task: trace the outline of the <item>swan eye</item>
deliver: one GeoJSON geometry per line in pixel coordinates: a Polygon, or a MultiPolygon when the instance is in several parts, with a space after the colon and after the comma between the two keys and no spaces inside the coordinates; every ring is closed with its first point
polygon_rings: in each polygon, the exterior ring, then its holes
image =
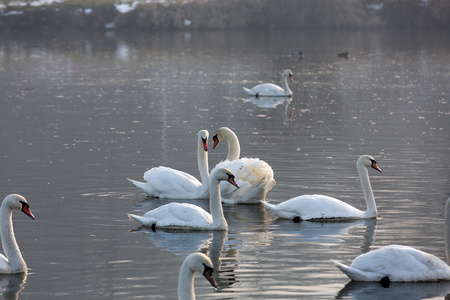
{"type": "Polygon", "coordinates": [[[213,145],[213,149],[215,149],[215,148],[219,142],[219,139],[217,134],[215,134],[212,139],[213,139],[214,143],[213,145]]]}
{"type": "Polygon", "coordinates": [[[207,138],[205,139],[206,138],[202,138],[202,140],[204,151],[208,151],[208,147],[207,138]]]}
{"type": "Polygon", "coordinates": [[[214,272],[214,269],[210,267],[203,263],[205,271],[204,269],[204,273],[206,273],[208,271],[212,273],[214,272]]]}

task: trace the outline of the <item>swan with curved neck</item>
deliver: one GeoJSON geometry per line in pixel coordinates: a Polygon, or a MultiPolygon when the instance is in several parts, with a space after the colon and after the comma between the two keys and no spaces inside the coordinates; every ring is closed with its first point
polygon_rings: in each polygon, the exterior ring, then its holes
{"type": "Polygon", "coordinates": [[[281,82],[282,86],[281,87],[277,85],[270,83],[265,83],[257,85],[250,89],[243,87],[244,91],[251,96],[257,97],[262,96],[283,96],[283,97],[287,96],[291,97],[293,94],[288,85],[287,81],[288,77],[291,82],[292,80],[292,75],[293,75],[292,71],[288,69],[283,72],[281,78],[281,82]]]}
{"type": "Polygon", "coordinates": [[[298,196],[276,205],[263,202],[267,209],[280,218],[287,219],[292,219],[295,221],[307,220],[314,221],[322,221],[328,219],[365,219],[377,217],[377,209],[368,174],[368,168],[372,168],[380,172],[382,171],[377,165],[375,160],[372,156],[364,155],[357,160],[357,168],[367,207],[367,211],[362,211],[342,201],[335,198],[323,195],[306,195],[298,196]]]}
{"type": "Polygon", "coordinates": [[[0,231],[2,244],[5,255],[0,254],[0,274],[13,273],[22,273],[27,271],[27,266],[23,258],[15,238],[12,221],[12,210],[20,210],[34,220],[35,218],[31,212],[28,204],[26,200],[23,196],[16,194],[11,194],[4,199],[0,207],[0,231]]]}
{"type": "Polygon", "coordinates": [[[209,171],[207,151],[208,151],[208,140],[209,134],[207,130],[200,130],[198,134],[197,159],[199,172],[201,177],[201,183],[198,179],[191,175],[182,171],[162,166],[153,168],[144,173],[144,180],[147,182],[141,182],[130,179],[127,179],[143,191],[148,197],[180,199],[207,199],[209,196],[209,171]]]}
{"type": "Polygon", "coordinates": [[[202,274],[210,283],[213,287],[217,288],[217,284],[213,276],[213,265],[209,257],[202,253],[192,253],[186,258],[182,264],[179,272],[178,289],[178,300],[195,300],[194,280],[195,276],[195,272],[202,274]]]}
{"type": "Polygon", "coordinates": [[[268,163],[257,158],[239,158],[240,154],[240,146],[239,141],[235,133],[227,127],[220,127],[215,133],[213,138],[214,142],[213,150],[221,140],[227,141],[228,145],[228,152],[227,159],[217,164],[213,170],[224,167],[230,169],[236,177],[236,182],[241,186],[239,190],[232,186],[221,183],[220,187],[222,198],[222,202],[231,203],[237,203],[252,204],[259,203],[259,200],[265,200],[266,194],[271,190],[275,183],[273,170],[268,163]]]}
{"type": "Polygon", "coordinates": [[[350,266],[341,263],[333,260],[334,264],[346,275],[351,279],[355,281],[379,282],[384,286],[389,286],[390,282],[410,282],[450,280],[450,258],[449,254],[450,244],[450,199],[448,199],[445,208],[445,244],[448,264],[434,255],[421,251],[411,247],[398,245],[389,245],[361,255],[355,258],[350,266]]]}
{"type": "Polygon", "coordinates": [[[224,216],[221,201],[219,185],[220,181],[226,181],[239,188],[238,184],[235,181],[233,173],[230,170],[223,168],[213,171],[210,180],[210,199],[209,203],[211,213],[206,212],[203,208],[189,203],[180,203],[174,202],[166,204],[148,212],[143,216],[139,216],[132,214],[128,214],[129,218],[134,219],[143,225],[151,227],[154,229],[159,228],[197,230],[228,230],[228,225],[224,216]]]}

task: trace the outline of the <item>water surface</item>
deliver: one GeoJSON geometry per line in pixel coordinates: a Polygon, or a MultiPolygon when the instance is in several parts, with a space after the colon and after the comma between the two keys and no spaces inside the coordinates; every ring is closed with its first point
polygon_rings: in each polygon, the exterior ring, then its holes
{"type": "MultiPolygon", "coordinates": [[[[0,277],[5,294],[20,292],[19,299],[133,299],[137,298],[176,299],[178,270],[185,256],[194,251],[207,251],[215,264],[219,286],[216,291],[199,275],[196,280],[196,291],[199,299],[360,299],[389,297],[403,299],[442,298],[450,289],[450,283],[428,284],[398,284],[384,290],[375,284],[352,283],[332,265],[330,258],[349,264],[354,257],[377,247],[394,243],[413,246],[445,259],[443,207],[449,196],[449,92],[450,68],[448,61],[449,37],[440,33],[326,32],[235,32],[116,34],[60,34],[3,36],[0,48],[1,123],[0,178],[3,194],[19,193],[27,197],[36,220],[31,220],[16,212],[13,217],[17,239],[30,270],[27,277],[0,277]],[[260,205],[223,205],[229,228],[228,232],[153,232],[126,218],[126,213],[143,213],[169,201],[148,198],[127,181],[127,177],[140,180],[147,169],[161,165],[177,168],[199,177],[196,160],[197,131],[207,129],[212,134],[220,126],[232,127],[240,139],[242,156],[262,158],[273,167],[277,184],[267,196],[267,201],[278,203],[300,194],[317,193],[336,197],[362,209],[366,209],[354,163],[361,154],[371,154],[384,173],[370,172],[380,219],[340,223],[293,223],[288,220],[278,220],[260,205]],[[294,81],[290,85],[294,95],[292,99],[248,99],[242,89],[264,82],[279,83],[282,69],[294,71],[294,81]],[[306,55],[302,60],[291,59],[290,53],[300,50],[306,55]],[[336,53],[350,50],[350,59],[338,58],[336,53]]],[[[226,156],[226,145],[221,144],[209,154],[210,168],[226,156]]],[[[205,200],[188,200],[205,208],[209,207],[205,200]]]]}

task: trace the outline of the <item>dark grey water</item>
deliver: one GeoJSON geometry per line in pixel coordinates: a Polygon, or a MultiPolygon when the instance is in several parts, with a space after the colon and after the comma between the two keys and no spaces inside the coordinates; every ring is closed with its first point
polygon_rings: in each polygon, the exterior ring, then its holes
{"type": "MultiPolygon", "coordinates": [[[[20,291],[19,299],[129,299],[133,298],[176,299],[178,269],[186,255],[199,249],[208,250],[218,272],[219,289],[215,290],[198,276],[195,290],[200,299],[364,299],[385,297],[403,299],[440,298],[450,290],[450,283],[396,285],[386,290],[374,284],[353,284],[331,264],[330,258],[348,263],[356,256],[377,247],[393,243],[413,246],[445,259],[443,207],[450,194],[448,161],[450,152],[449,59],[450,39],[445,33],[317,32],[213,33],[142,34],[116,35],[112,34],[20,35],[2,36],[0,47],[0,134],[0,182],[3,195],[15,192],[27,197],[36,221],[15,212],[13,217],[17,239],[30,270],[26,279],[2,277],[0,285],[6,288],[5,298],[20,291]],[[192,233],[152,232],[127,219],[126,213],[141,213],[168,202],[164,200],[148,199],[125,179],[140,179],[147,169],[161,165],[173,167],[197,176],[196,154],[196,132],[206,128],[212,133],[221,125],[232,128],[241,140],[242,156],[262,158],[273,167],[277,184],[268,195],[268,201],[278,203],[300,194],[318,193],[337,197],[364,210],[364,202],[354,162],[361,154],[372,154],[384,173],[370,173],[380,217],[378,221],[359,221],[344,223],[295,223],[276,219],[260,205],[224,205],[224,211],[230,227],[227,233],[192,233]],[[250,87],[261,82],[279,83],[281,71],[288,67],[294,72],[294,81],[290,86],[294,94],[292,101],[260,102],[246,98],[242,86],[250,87]],[[305,56],[302,60],[291,59],[289,53],[302,49],[305,56]],[[337,52],[350,51],[349,60],[337,58],[337,52]]],[[[209,152],[210,168],[226,156],[226,146],[209,152]]],[[[206,201],[190,200],[195,204],[207,207],[206,201]]]]}

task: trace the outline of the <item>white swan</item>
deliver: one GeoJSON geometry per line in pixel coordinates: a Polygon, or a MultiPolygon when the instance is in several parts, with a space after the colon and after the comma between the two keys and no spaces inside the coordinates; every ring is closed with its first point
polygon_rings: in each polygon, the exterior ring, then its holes
{"type": "Polygon", "coordinates": [[[367,211],[362,211],[342,201],[335,198],[323,195],[306,195],[298,196],[276,205],[263,202],[267,209],[280,218],[287,219],[292,219],[295,221],[307,220],[314,221],[320,221],[326,219],[355,219],[376,218],[377,214],[377,209],[370,182],[368,172],[368,168],[372,168],[381,172],[381,170],[377,165],[375,160],[372,156],[364,155],[357,160],[357,168],[367,207],[367,211]]]}
{"type": "Polygon", "coordinates": [[[195,276],[195,272],[202,274],[210,283],[213,287],[217,288],[217,284],[213,276],[213,265],[209,257],[202,253],[192,253],[186,258],[182,264],[179,272],[178,289],[178,300],[195,300],[194,280],[195,276]]]}
{"type": "Polygon", "coordinates": [[[220,168],[227,168],[231,170],[236,177],[236,181],[239,185],[239,189],[225,183],[220,184],[222,198],[222,202],[227,203],[237,203],[250,204],[259,203],[259,200],[265,200],[267,194],[273,187],[276,183],[274,179],[274,174],[272,169],[268,163],[257,158],[243,158],[239,159],[240,153],[240,148],[239,141],[235,133],[227,127],[220,127],[215,133],[213,138],[214,142],[213,150],[221,140],[226,140],[228,144],[228,152],[227,159],[217,164],[213,170],[220,168]]]}
{"type": "Polygon", "coordinates": [[[293,94],[289,87],[287,81],[288,77],[292,82],[292,75],[293,75],[292,71],[288,69],[282,73],[281,81],[282,87],[276,85],[271,83],[265,83],[257,85],[250,89],[243,87],[244,91],[248,93],[249,95],[257,97],[262,96],[292,96],[293,94]]]}
{"type": "MultiPolygon", "coordinates": [[[[398,245],[389,245],[361,255],[355,258],[350,266],[341,263],[333,260],[334,264],[345,274],[351,279],[355,281],[364,281],[379,282],[383,285],[389,285],[390,282],[410,282],[450,280],[450,266],[442,260],[431,254],[416,249],[411,247],[398,245]]],[[[448,198],[445,209],[445,239],[447,259],[450,263],[450,258],[449,254],[450,248],[450,200],[448,198]]]]}
{"type": "Polygon", "coordinates": [[[26,200],[23,196],[16,194],[11,194],[4,199],[0,207],[0,231],[2,244],[5,255],[0,254],[0,274],[13,273],[22,273],[27,271],[27,266],[23,258],[15,238],[12,221],[12,210],[20,210],[26,214],[34,220],[35,218],[31,212],[28,204],[26,200]]]}
{"type": "Polygon", "coordinates": [[[139,216],[132,214],[127,214],[130,218],[135,220],[146,226],[151,226],[153,230],[157,228],[189,229],[194,230],[228,230],[228,225],[224,216],[221,201],[219,186],[220,181],[225,180],[237,187],[239,187],[235,181],[232,172],[224,168],[213,171],[210,180],[210,208],[211,214],[207,212],[201,207],[187,203],[179,203],[175,202],[163,205],[155,209],[148,212],[143,216],[139,216]]]}
{"type": "Polygon", "coordinates": [[[200,130],[198,133],[198,142],[197,155],[198,167],[201,178],[201,182],[193,176],[182,171],[166,167],[155,167],[145,172],[144,175],[145,183],[129,179],[127,179],[139,188],[150,197],[184,199],[207,199],[209,196],[209,192],[208,188],[209,184],[209,176],[207,152],[208,148],[208,144],[207,143],[209,135],[208,130],[200,130]]]}

